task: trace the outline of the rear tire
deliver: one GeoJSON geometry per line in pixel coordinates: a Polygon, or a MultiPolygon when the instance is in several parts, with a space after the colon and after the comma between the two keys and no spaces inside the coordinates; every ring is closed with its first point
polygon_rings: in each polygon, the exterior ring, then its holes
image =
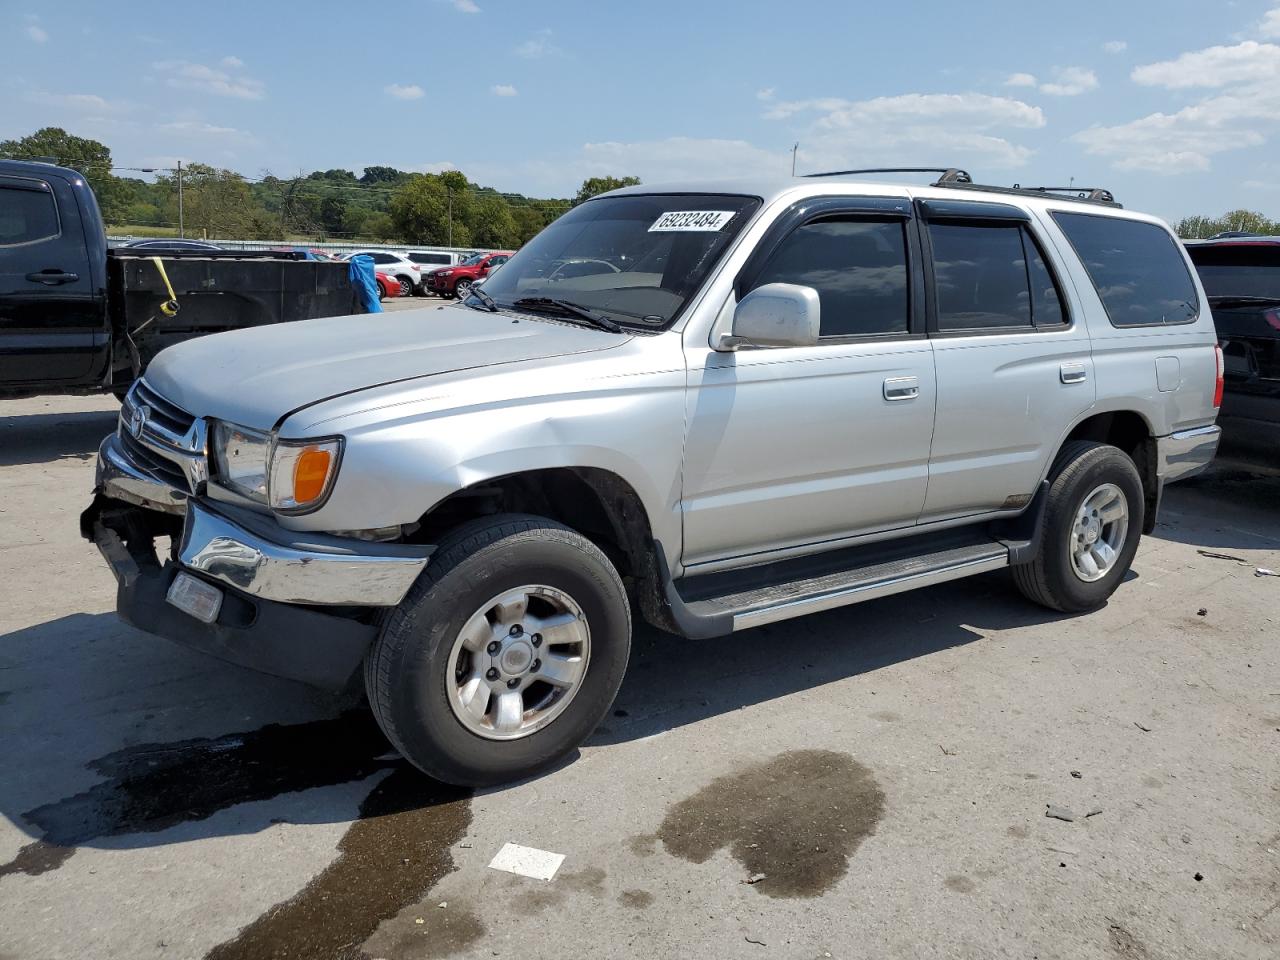
{"type": "Polygon", "coordinates": [[[562,524],[537,516],[505,514],[466,523],[442,542],[424,572],[386,622],[365,661],[366,690],[376,719],[390,741],[413,765],[444,782],[472,786],[490,785],[528,776],[556,764],[587,738],[607,712],[619,688],[629,657],[631,624],[628,600],[617,570],[593,543],[562,524]],[[575,679],[563,685],[538,679],[571,661],[576,649],[575,679]],[[499,698],[517,693],[517,710],[504,710],[499,698]],[[472,717],[468,704],[478,688],[483,699],[472,717]],[[498,599],[525,595],[528,603],[497,604],[498,599]],[[504,647],[510,637],[519,650],[504,647]]]}
{"type": "Polygon", "coordinates": [[[399,297],[407,297],[412,295],[413,291],[413,282],[409,277],[403,276],[396,276],[400,286],[399,297]]]}
{"type": "Polygon", "coordinates": [[[1060,612],[1083,612],[1102,607],[1128,573],[1141,537],[1145,505],[1141,479],[1131,458],[1113,445],[1087,441],[1075,441],[1065,446],[1054,465],[1045,511],[1043,539],[1036,557],[1029,563],[1012,567],[1016,587],[1030,600],[1060,612]]]}

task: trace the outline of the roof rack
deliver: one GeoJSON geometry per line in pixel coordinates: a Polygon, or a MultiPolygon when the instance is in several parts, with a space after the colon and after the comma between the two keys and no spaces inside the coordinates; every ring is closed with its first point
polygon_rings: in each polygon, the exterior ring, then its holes
{"type": "Polygon", "coordinates": [[[853,175],[889,173],[936,173],[941,175],[934,185],[971,184],[972,180],[967,172],[959,168],[905,167],[887,167],[883,168],[872,168],[854,169],[802,175],[807,178],[816,178],[853,175]]]}
{"type": "Polygon", "coordinates": [[[1024,187],[1019,184],[1008,187],[957,181],[947,182],[940,180],[932,186],[977,190],[1014,195],[1043,197],[1053,195],[1058,199],[1122,208],[1122,205],[1116,202],[1112,193],[1107,189],[1088,187],[1024,187]]]}

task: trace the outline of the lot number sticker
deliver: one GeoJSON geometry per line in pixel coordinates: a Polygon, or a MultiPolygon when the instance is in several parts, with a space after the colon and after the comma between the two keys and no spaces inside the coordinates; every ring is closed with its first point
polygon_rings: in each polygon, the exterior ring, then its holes
{"type": "Polygon", "coordinates": [[[699,211],[673,211],[663,214],[649,228],[648,232],[712,232],[720,230],[734,215],[734,211],[697,210],[699,211]]]}

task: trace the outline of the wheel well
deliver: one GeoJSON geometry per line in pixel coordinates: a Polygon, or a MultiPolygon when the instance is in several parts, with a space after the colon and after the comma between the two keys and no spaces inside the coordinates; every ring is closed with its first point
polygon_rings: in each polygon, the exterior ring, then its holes
{"type": "Polygon", "coordinates": [[[1146,508],[1144,531],[1149,533],[1154,527],[1160,492],[1157,474],[1157,451],[1155,439],[1147,422],[1141,415],[1133,411],[1115,411],[1095,415],[1079,423],[1064,440],[1064,444],[1076,440],[1090,440],[1110,444],[1124,451],[1133,460],[1142,481],[1146,508]]]}
{"type": "Polygon", "coordinates": [[[469,520],[498,513],[530,513],[559,521],[594,542],[614,564],[645,619],[661,629],[676,632],[675,624],[671,621],[660,576],[650,522],[642,502],[630,484],[612,472],[596,468],[551,468],[514,474],[484,481],[451,494],[424,514],[412,539],[427,543],[437,542],[446,532],[469,520]]]}

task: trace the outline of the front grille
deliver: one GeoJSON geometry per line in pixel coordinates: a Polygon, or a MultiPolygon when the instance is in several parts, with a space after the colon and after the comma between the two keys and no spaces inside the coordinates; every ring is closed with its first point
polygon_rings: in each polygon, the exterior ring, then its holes
{"type": "Polygon", "coordinates": [[[191,493],[189,483],[185,473],[179,464],[163,456],[137,440],[125,430],[120,430],[119,434],[121,445],[130,460],[143,470],[177,489],[191,493]]]}
{"type": "Polygon", "coordinates": [[[150,419],[159,426],[180,437],[186,435],[194,423],[194,417],[157,393],[141,380],[136,383],[132,392],[133,406],[144,405],[150,408],[150,419]]]}

